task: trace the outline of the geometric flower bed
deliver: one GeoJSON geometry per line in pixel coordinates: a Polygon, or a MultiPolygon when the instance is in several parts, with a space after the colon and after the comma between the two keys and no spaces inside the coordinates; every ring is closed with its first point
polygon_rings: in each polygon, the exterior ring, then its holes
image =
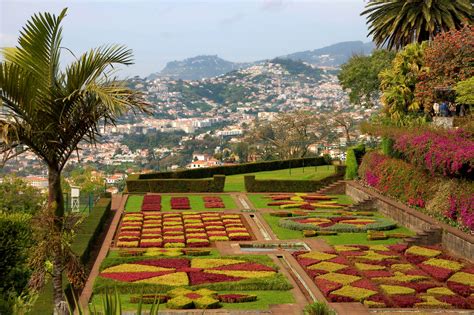
{"type": "Polygon", "coordinates": [[[351,302],[358,301],[369,307],[380,308],[384,307],[417,308],[451,308],[472,309],[474,305],[474,266],[446,255],[439,249],[435,247],[427,247],[399,245],[375,245],[371,246],[357,245],[340,245],[334,247],[333,251],[320,252],[314,251],[292,253],[298,262],[313,279],[320,290],[330,302],[351,302]]]}
{"type": "Polygon", "coordinates": [[[225,208],[225,205],[221,197],[217,196],[204,196],[203,199],[205,208],[209,209],[218,208],[225,208]]]}
{"type": "Polygon", "coordinates": [[[293,194],[275,194],[268,196],[273,200],[266,205],[271,206],[278,206],[283,209],[297,208],[307,210],[315,210],[316,208],[327,209],[340,209],[348,205],[340,204],[333,200],[338,198],[332,196],[312,194],[300,193],[293,194]]]}
{"type": "Polygon", "coordinates": [[[150,195],[148,194],[144,196],[143,201],[141,208],[142,211],[160,211],[161,209],[161,196],[159,195],[150,195]]]}
{"type": "Polygon", "coordinates": [[[160,212],[147,211],[140,213],[128,213],[124,214],[117,238],[117,247],[164,247],[168,248],[177,247],[205,247],[210,246],[210,242],[215,241],[232,241],[251,240],[251,236],[242,221],[242,217],[238,214],[227,214],[211,212],[162,213],[160,212]]]}
{"type": "Polygon", "coordinates": [[[329,230],[341,232],[363,232],[369,230],[389,230],[397,227],[396,223],[388,219],[375,217],[365,217],[359,216],[355,217],[347,216],[303,216],[305,217],[287,218],[280,219],[279,224],[281,227],[293,230],[329,230]]]}
{"type": "Polygon", "coordinates": [[[262,264],[237,258],[162,258],[132,261],[116,265],[103,269],[99,275],[101,278],[110,279],[121,283],[125,282],[141,285],[151,285],[176,287],[181,286],[190,286],[226,282],[236,282],[245,280],[266,278],[271,279],[277,275],[277,271],[273,268],[262,264]]]}
{"type": "Polygon", "coordinates": [[[187,210],[191,209],[190,202],[188,197],[171,197],[171,202],[170,200],[171,208],[174,210],[187,210]]]}

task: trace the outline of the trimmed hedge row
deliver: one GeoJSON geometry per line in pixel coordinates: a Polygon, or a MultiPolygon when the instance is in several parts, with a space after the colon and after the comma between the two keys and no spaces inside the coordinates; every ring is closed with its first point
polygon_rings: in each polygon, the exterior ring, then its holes
{"type": "MultiPolygon", "coordinates": [[[[104,224],[111,213],[111,198],[101,198],[95,205],[88,217],[82,222],[71,247],[75,253],[79,256],[83,264],[87,263],[90,258],[90,251],[97,238],[104,228],[104,224]]],[[[54,305],[52,291],[53,290],[51,281],[49,281],[41,291],[30,313],[31,314],[52,314],[54,309],[54,305]]],[[[70,293],[70,286],[65,278],[63,276],[63,285],[68,294],[70,293]]]]}
{"type": "Polygon", "coordinates": [[[247,192],[314,192],[324,187],[344,178],[345,170],[345,166],[336,166],[336,173],[321,180],[256,180],[254,175],[244,176],[245,187],[247,192]]]}
{"type": "MultiPolygon", "coordinates": [[[[346,232],[350,233],[361,232],[365,232],[369,230],[383,231],[387,230],[391,230],[397,227],[396,223],[390,220],[384,218],[364,217],[358,216],[357,219],[361,219],[376,220],[377,222],[358,227],[354,225],[337,223],[332,226],[324,228],[319,227],[313,224],[306,223],[302,223],[294,221],[295,219],[318,218],[315,216],[302,216],[304,217],[290,218],[286,218],[280,219],[278,225],[281,227],[286,228],[292,230],[297,230],[301,231],[306,230],[316,230],[327,231],[346,232]]],[[[323,218],[329,218],[327,217],[320,217],[323,218]]]]}
{"type": "Polygon", "coordinates": [[[291,168],[297,168],[307,166],[315,166],[326,165],[325,159],[322,157],[315,157],[311,158],[303,158],[284,160],[269,161],[223,166],[186,170],[171,172],[166,172],[143,174],[134,174],[127,177],[132,180],[161,179],[206,178],[210,178],[216,175],[232,175],[277,170],[291,168]]]}
{"type": "Polygon", "coordinates": [[[223,192],[225,183],[225,175],[214,175],[212,179],[137,179],[126,179],[127,189],[128,193],[137,193],[156,192],[163,193],[196,192],[223,192]]]}

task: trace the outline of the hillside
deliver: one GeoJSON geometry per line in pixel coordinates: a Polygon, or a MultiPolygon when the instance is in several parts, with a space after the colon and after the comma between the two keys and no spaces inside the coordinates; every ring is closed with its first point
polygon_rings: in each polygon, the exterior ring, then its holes
{"type": "MultiPolygon", "coordinates": [[[[216,55],[202,55],[190,58],[179,61],[174,61],[168,62],[164,68],[159,72],[151,74],[147,78],[151,80],[161,77],[166,77],[174,79],[189,80],[197,80],[219,76],[235,70],[247,68],[262,63],[266,61],[256,61],[249,63],[241,63],[228,61],[221,58],[216,55]]],[[[302,61],[318,67],[338,67],[349,59],[354,54],[369,54],[374,48],[373,43],[364,43],[361,41],[351,41],[349,42],[343,42],[317,49],[293,53],[285,56],[281,56],[272,60],[290,59],[294,61],[302,61]]]]}
{"type": "Polygon", "coordinates": [[[361,41],[351,41],[347,42],[343,42],[318,49],[298,52],[281,57],[286,59],[298,60],[318,66],[326,66],[337,67],[346,62],[353,54],[369,54],[375,47],[372,42],[364,43],[361,41]]]}

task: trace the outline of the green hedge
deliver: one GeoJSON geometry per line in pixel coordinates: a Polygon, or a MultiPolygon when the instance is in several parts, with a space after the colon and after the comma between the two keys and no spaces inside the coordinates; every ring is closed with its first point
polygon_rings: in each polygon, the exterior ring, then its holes
{"type": "MultiPolygon", "coordinates": [[[[391,230],[397,227],[396,223],[388,219],[383,218],[365,217],[360,216],[354,217],[347,217],[347,219],[360,219],[375,220],[376,222],[359,227],[354,225],[337,223],[329,227],[321,228],[313,224],[296,222],[295,220],[310,218],[316,218],[319,216],[302,216],[304,217],[290,218],[286,218],[280,219],[278,225],[281,227],[286,228],[292,230],[297,230],[301,231],[306,230],[320,230],[324,231],[326,230],[330,231],[351,233],[360,232],[365,232],[369,230],[375,230],[380,231],[391,230]]],[[[331,218],[326,216],[320,218],[331,218]]]]}
{"type": "Polygon", "coordinates": [[[353,147],[352,147],[347,150],[346,159],[346,170],[345,179],[352,180],[357,178],[358,172],[358,168],[365,153],[366,152],[365,145],[361,144],[358,145],[353,147]]]}
{"type": "MultiPolygon", "coordinates": [[[[111,198],[101,198],[96,204],[90,214],[84,220],[81,224],[74,240],[71,246],[73,250],[81,259],[84,264],[88,262],[90,258],[90,252],[91,248],[97,240],[97,238],[104,228],[105,222],[111,213],[111,198]]],[[[52,282],[48,281],[40,293],[30,313],[31,314],[52,314],[54,307],[52,289],[52,282]]],[[[66,291],[71,290],[64,276],[63,279],[63,285],[66,291]]]]}
{"type": "Polygon", "coordinates": [[[225,175],[214,175],[212,179],[137,179],[139,180],[129,179],[126,180],[127,188],[127,192],[132,193],[136,193],[157,192],[161,193],[186,192],[223,192],[225,183],[225,175]]]}
{"type": "Polygon", "coordinates": [[[344,166],[336,166],[336,172],[335,174],[320,180],[256,180],[254,175],[250,175],[244,176],[245,187],[247,192],[314,192],[336,181],[344,178],[345,168],[344,166]]]}
{"type": "Polygon", "coordinates": [[[323,157],[315,157],[311,158],[304,158],[284,160],[268,161],[222,166],[207,168],[184,170],[173,172],[166,172],[143,174],[134,174],[129,176],[128,179],[132,180],[157,179],[169,179],[176,178],[174,179],[193,178],[210,178],[216,175],[232,175],[277,170],[291,168],[296,168],[306,166],[313,166],[326,165],[327,163],[323,157]]]}

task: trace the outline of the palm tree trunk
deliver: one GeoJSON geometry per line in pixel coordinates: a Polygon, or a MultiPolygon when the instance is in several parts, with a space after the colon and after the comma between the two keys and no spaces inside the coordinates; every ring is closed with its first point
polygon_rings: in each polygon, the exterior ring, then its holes
{"type": "MultiPolygon", "coordinates": [[[[64,315],[69,313],[67,304],[63,292],[63,276],[64,264],[62,258],[62,247],[55,243],[53,263],[53,277],[52,281],[53,285],[53,295],[55,308],[54,309],[54,314],[60,315],[64,315]]],[[[64,201],[62,192],[60,171],[56,167],[50,166],[49,169],[49,179],[48,177],[49,184],[48,188],[49,192],[48,201],[49,205],[54,207],[55,211],[55,221],[59,231],[62,229],[62,219],[64,215],[64,201]]]]}

